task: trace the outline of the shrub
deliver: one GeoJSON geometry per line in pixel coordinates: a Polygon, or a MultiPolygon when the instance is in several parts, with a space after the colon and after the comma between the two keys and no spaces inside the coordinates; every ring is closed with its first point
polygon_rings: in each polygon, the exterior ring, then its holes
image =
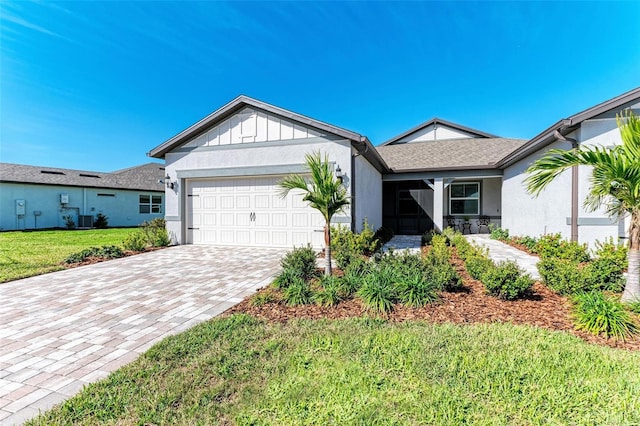
{"type": "Polygon", "coordinates": [[[525,246],[528,250],[533,252],[534,249],[538,241],[536,238],[527,236],[522,236],[524,237],[514,237],[513,240],[516,243],[525,246]]]}
{"type": "Polygon", "coordinates": [[[601,257],[595,259],[584,266],[581,270],[581,278],[585,285],[585,289],[594,290],[604,290],[616,292],[622,292],[626,283],[623,273],[623,264],[617,262],[614,258],[601,257]]]}
{"type": "Polygon", "coordinates": [[[309,246],[296,248],[286,254],[281,261],[281,265],[283,269],[293,271],[304,280],[308,280],[316,276],[317,276],[316,255],[313,249],[309,246]]]}
{"type": "Polygon", "coordinates": [[[284,290],[284,298],[287,304],[291,306],[302,305],[311,303],[313,300],[313,294],[310,287],[310,284],[299,277],[296,277],[284,290]]]}
{"type": "Polygon", "coordinates": [[[365,219],[362,225],[362,231],[355,235],[348,227],[339,225],[331,227],[331,237],[332,241],[331,246],[333,252],[333,256],[341,269],[346,268],[351,261],[364,255],[371,255],[379,249],[380,245],[371,227],[365,219]]]}
{"type": "Polygon", "coordinates": [[[633,302],[627,303],[627,308],[632,312],[638,314],[640,314],[640,301],[635,301],[637,302],[633,302]]]}
{"type": "Polygon", "coordinates": [[[145,236],[140,230],[136,230],[125,237],[123,243],[124,249],[137,252],[144,251],[147,246],[147,241],[145,236]]]}
{"type": "Polygon", "coordinates": [[[322,276],[320,279],[320,283],[322,288],[315,293],[314,298],[316,303],[321,306],[333,306],[338,304],[342,300],[341,293],[341,279],[335,276],[322,276]]]}
{"type": "Polygon", "coordinates": [[[116,246],[110,245],[112,246],[92,247],[88,248],[76,253],[70,255],[63,261],[68,264],[69,264],[82,262],[90,258],[110,259],[123,257],[124,255],[122,249],[116,246]]]}
{"type": "Polygon", "coordinates": [[[632,335],[637,334],[639,330],[638,325],[630,313],[625,310],[623,305],[618,300],[611,296],[606,295],[601,292],[597,291],[575,295],[573,299],[574,304],[573,309],[573,313],[575,325],[578,330],[584,330],[593,334],[603,334],[607,337],[615,337],[623,340],[632,335]]]}
{"type": "Polygon", "coordinates": [[[393,284],[390,278],[388,271],[381,269],[377,269],[367,274],[362,285],[359,290],[358,294],[362,300],[366,308],[371,311],[378,313],[385,313],[391,311],[396,297],[393,284]]]}
{"type": "Polygon", "coordinates": [[[103,213],[98,213],[96,216],[94,223],[94,227],[98,229],[106,229],[108,226],[108,217],[102,214],[103,213]]]}
{"type": "Polygon", "coordinates": [[[62,216],[62,217],[65,222],[65,225],[67,229],[75,229],[76,227],[75,220],[74,222],[73,216],[69,215],[67,215],[62,216]]]}
{"type": "Polygon", "coordinates": [[[147,246],[158,247],[165,247],[169,245],[171,241],[167,232],[165,219],[161,218],[155,218],[155,219],[148,221],[143,222],[141,229],[145,237],[147,246]]]}
{"type": "Polygon", "coordinates": [[[556,292],[563,295],[570,295],[585,289],[585,284],[581,279],[581,274],[577,263],[569,260],[556,258],[545,258],[538,262],[537,267],[543,283],[556,292]]]}
{"type": "Polygon", "coordinates": [[[465,266],[467,271],[474,279],[482,281],[482,278],[484,274],[495,266],[493,262],[488,258],[479,254],[477,254],[467,258],[465,262],[465,266]]]}
{"type": "Polygon", "coordinates": [[[341,281],[341,290],[344,296],[350,296],[359,290],[365,277],[369,271],[369,264],[362,259],[350,263],[344,271],[343,279],[341,281]]]}
{"type": "Polygon", "coordinates": [[[404,277],[401,281],[396,284],[396,289],[399,301],[407,306],[420,307],[438,300],[438,288],[436,285],[435,281],[427,279],[420,271],[414,271],[411,275],[404,277]]]}
{"type": "Polygon", "coordinates": [[[482,280],[489,294],[505,300],[514,300],[525,296],[529,291],[534,282],[529,275],[523,275],[523,272],[514,261],[499,262],[495,267],[490,267],[482,276],[482,280]]]}
{"type": "Polygon", "coordinates": [[[284,268],[275,278],[273,282],[273,286],[277,289],[286,289],[293,282],[298,279],[303,279],[299,270],[294,269],[290,268],[284,268]]]}
{"type": "Polygon", "coordinates": [[[628,246],[621,244],[616,244],[612,237],[602,242],[596,240],[595,247],[596,245],[595,256],[596,259],[605,259],[623,270],[627,269],[628,265],[628,246]]]}
{"type": "Polygon", "coordinates": [[[379,248],[385,244],[393,238],[394,234],[393,230],[391,228],[387,227],[380,227],[375,233],[373,238],[378,241],[379,248]]]}
{"type": "Polygon", "coordinates": [[[275,302],[276,298],[272,292],[268,291],[260,291],[251,298],[249,302],[250,306],[257,307],[263,306],[267,304],[275,302]]]}
{"type": "Polygon", "coordinates": [[[489,226],[490,234],[490,238],[502,241],[505,241],[509,239],[509,233],[508,229],[504,229],[490,223],[489,226]]]}
{"type": "Polygon", "coordinates": [[[533,252],[537,253],[542,259],[549,258],[553,258],[569,260],[580,263],[581,262],[585,262],[590,260],[587,245],[572,241],[563,240],[560,234],[548,234],[541,237],[533,248],[533,252]]]}

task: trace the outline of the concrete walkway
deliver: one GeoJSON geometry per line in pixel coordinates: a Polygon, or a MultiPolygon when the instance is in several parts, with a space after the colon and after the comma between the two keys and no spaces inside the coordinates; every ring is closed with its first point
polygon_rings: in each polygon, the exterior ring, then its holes
{"type": "Polygon", "coordinates": [[[540,278],[536,265],[539,260],[539,258],[517,249],[510,246],[497,240],[491,239],[488,234],[472,234],[464,236],[470,241],[479,246],[486,246],[489,251],[489,255],[494,261],[498,262],[506,260],[513,260],[517,262],[520,267],[530,274],[533,279],[539,280],[540,278]]]}
{"type": "Polygon", "coordinates": [[[401,251],[399,250],[407,251],[411,253],[421,253],[421,235],[396,235],[382,247],[382,251],[385,253],[391,249],[395,251],[401,251]]]}
{"type": "Polygon", "coordinates": [[[103,378],[121,366],[132,361],[158,341],[218,315],[271,281],[271,277],[279,270],[279,260],[286,251],[276,249],[232,248],[186,245],[11,282],[0,285],[0,425],[19,424],[77,393],[85,385],[103,378]]]}

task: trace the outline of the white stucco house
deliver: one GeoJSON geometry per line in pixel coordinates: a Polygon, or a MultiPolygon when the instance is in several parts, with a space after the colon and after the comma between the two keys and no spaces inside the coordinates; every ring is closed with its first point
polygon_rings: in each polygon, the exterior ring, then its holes
{"type": "Polygon", "coordinates": [[[277,183],[288,173],[305,173],[304,154],[317,151],[327,154],[351,199],[350,208],[334,218],[334,222],[345,224],[358,231],[365,217],[373,227],[388,226],[397,234],[419,234],[431,229],[442,229],[452,222],[459,224],[468,219],[471,232],[478,232],[478,219],[482,218],[510,230],[512,234],[537,236],[553,231],[589,243],[609,237],[624,237],[624,223],[611,223],[603,211],[588,213],[581,208],[588,186],[588,170],[577,170],[573,183],[568,171],[538,198],[530,196],[523,185],[525,168],[552,147],[572,148],[572,143],[613,145],[621,142],[615,120],[616,113],[629,108],[640,114],[640,87],[558,122],[530,140],[505,138],[436,118],[421,124],[376,147],[365,136],[244,96],[240,96],[149,152],[150,157],[164,159],[170,186],[166,190],[165,217],[171,235],[178,244],[208,244],[289,247],[310,243],[319,248],[323,243],[321,217],[295,193],[282,200],[278,194],[277,183]]]}
{"type": "Polygon", "coordinates": [[[98,212],[108,217],[109,226],[117,227],[136,226],[145,221],[164,216],[164,178],[165,174],[164,165],[159,163],[150,163],[108,173],[4,163],[0,163],[0,231],[52,228],[64,228],[66,225],[64,217],[69,215],[78,227],[91,227],[98,212]]]}

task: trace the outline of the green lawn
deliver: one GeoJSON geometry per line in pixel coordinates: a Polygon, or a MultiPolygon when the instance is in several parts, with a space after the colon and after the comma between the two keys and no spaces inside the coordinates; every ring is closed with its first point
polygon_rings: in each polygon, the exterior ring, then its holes
{"type": "Polygon", "coordinates": [[[80,394],[28,424],[160,424],[351,425],[398,424],[453,425],[466,424],[517,425],[540,424],[640,424],[640,353],[590,345],[569,334],[510,324],[438,325],[419,322],[393,323],[370,319],[295,321],[285,324],[268,324],[243,315],[205,322],[184,333],[165,339],[131,364],[120,369],[101,382],[86,387],[80,394]]]}
{"type": "Polygon", "coordinates": [[[54,271],[65,268],[59,264],[69,255],[92,246],[117,245],[121,247],[125,236],[131,233],[134,229],[75,230],[27,231],[4,232],[0,233],[0,283],[54,271]]]}

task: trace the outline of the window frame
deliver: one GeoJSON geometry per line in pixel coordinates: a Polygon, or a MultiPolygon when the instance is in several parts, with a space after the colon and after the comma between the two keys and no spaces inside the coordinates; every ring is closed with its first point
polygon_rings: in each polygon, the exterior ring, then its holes
{"type": "Polygon", "coordinates": [[[141,193],[138,198],[139,202],[139,214],[162,214],[162,195],[158,194],[146,193],[141,193]],[[147,197],[147,201],[143,201],[143,197],[147,197]],[[149,211],[142,211],[147,210],[149,211]]]}
{"type": "Polygon", "coordinates": [[[470,182],[454,182],[449,185],[449,214],[453,216],[479,216],[481,213],[481,182],[477,181],[472,181],[470,182]],[[452,197],[452,189],[454,185],[475,185],[477,188],[477,197],[452,197]],[[452,201],[467,201],[469,200],[477,202],[477,208],[475,213],[466,212],[460,213],[453,213],[452,208],[452,201]]]}

